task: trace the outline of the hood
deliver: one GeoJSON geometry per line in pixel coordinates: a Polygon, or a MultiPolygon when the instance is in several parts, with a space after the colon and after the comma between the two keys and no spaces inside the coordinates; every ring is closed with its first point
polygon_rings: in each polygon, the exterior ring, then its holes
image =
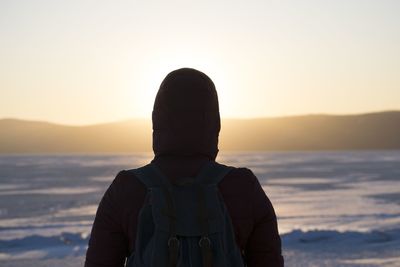
{"type": "Polygon", "coordinates": [[[208,76],[201,72],[194,69],[186,68],[173,71],[167,75],[161,84],[155,99],[152,115],[153,133],[153,150],[156,158],[163,156],[206,156],[214,161],[218,153],[218,140],[220,128],[220,119],[218,98],[214,83],[208,76]]]}

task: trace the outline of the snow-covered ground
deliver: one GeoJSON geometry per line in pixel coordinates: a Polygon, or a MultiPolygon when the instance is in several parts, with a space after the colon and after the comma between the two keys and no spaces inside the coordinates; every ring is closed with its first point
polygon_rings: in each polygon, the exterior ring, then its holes
{"type": "MultiPolygon", "coordinates": [[[[400,151],[366,151],[360,152],[351,151],[347,152],[275,152],[221,153],[217,160],[228,165],[249,167],[257,176],[275,207],[282,239],[286,266],[400,266],[400,151]]],[[[100,199],[117,172],[122,169],[132,168],[146,164],[151,159],[152,154],[127,155],[0,155],[0,266],[36,266],[82,266],[92,223],[100,199]]]]}

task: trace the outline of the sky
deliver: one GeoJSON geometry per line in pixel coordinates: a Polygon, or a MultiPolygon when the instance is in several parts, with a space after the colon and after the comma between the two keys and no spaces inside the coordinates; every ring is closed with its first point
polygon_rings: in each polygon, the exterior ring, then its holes
{"type": "Polygon", "coordinates": [[[215,82],[218,93],[221,117],[229,118],[273,117],[306,114],[349,114],[400,109],[400,0],[286,0],[238,1],[234,0],[168,1],[34,0],[0,0],[0,118],[14,118],[49,121],[63,124],[80,125],[136,118],[150,118],[154,99],[162,79],[172,70],[183,67],[191,67],[203,71],[215,82]]]}

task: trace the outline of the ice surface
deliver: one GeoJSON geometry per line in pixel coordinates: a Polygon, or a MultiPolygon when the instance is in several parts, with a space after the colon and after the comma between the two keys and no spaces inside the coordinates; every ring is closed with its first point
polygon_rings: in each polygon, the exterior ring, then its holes
{"type": "MultiPolygon", "coordinates": [[[[265,191],[275,207],[282,239],[286,266],[400,266],[400,151],[349,151],[347,152],[253,152],[220,154],[217,161],[230,165],[250,168],[258,178],[265,191]]],[[[101,197],[119,170],[133,168],[145,164],[151,160],[151,153],[127,155],[0,155],[0,266],[16,267],[21,266],[82,266],[92,223],[101,197]]]]}

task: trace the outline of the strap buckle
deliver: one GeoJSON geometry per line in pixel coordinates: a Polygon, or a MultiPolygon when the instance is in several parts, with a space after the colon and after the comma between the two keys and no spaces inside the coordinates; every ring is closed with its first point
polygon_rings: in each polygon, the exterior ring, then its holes
{"type": "Polygon", "coordinates": [[[202,236],[199,241],[199,246],[201,247],[205,246],[206,247],[211,247],[211,240],[206,236],[202,236]]]}
{"type": "Polygon", "coordinates": [[[168,240],[168,247],[178,247],[179,245],[179,241],[177,237],[175,236],[171,236],[168,240]]]}

